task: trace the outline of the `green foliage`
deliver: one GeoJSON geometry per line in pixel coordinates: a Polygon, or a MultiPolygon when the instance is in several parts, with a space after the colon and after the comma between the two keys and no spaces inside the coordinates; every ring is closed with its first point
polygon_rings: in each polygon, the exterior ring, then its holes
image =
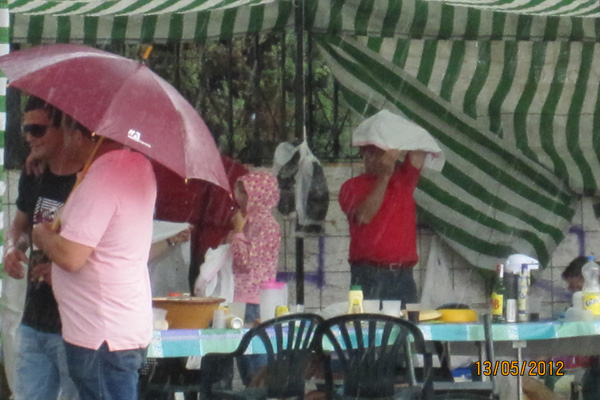
{"type": "MultiPolygon", "coordinates": [[[[209,41],[201,44],[189,43],[155,46],[147,63],[152,69],[176,87],[200,113],[212,133],[219,148],[225,154],[256,165],[267,165],[271,163],[275,147],[283,141],[294,141],[295,137],[296,44],[294,34],[269,33],[257,36],[247,36],[227,41],[209,41]]],[[[349,109],[342,100],[336,102],[334,80],[329,69],[314,50],[302,60],[305,72],[304,81],[307,96],[304,101],[306,109],[305,118],[309,143],[316,156],[324,161],[345,159],[353,155],[350,146],[350,129],[353,125],[349,109]]],[[[106,48],[131,58],[140,58],[140,48],[132,46],[125,46],[118,48],[106,48]]]]}

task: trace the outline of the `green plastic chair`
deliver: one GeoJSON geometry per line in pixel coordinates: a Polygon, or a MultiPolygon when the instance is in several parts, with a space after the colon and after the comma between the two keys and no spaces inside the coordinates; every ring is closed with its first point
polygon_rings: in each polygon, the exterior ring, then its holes
{"type": "Polygon", "coordinates": [[[320,316],[308,313],[292,314],[266,321],[246,333],[235,351],[231,353],[211,353],[202,357],[200,382],[202,399],[229,399],[260,400],[270,398],[304,398],[306,375],[309,367],[315,358],[313,350],[313,338],[317,327],[323,320],[320,316]],[[249,349],[260,350],[260,354],[247,354],[249,349]],[[236,386],[234,378],[237,374],[241,379],[236,386]],[[236,366],[238,373],[234,374],[236,366]]]}
{"type": "Polygon", "coordinates": [[[325,369],[325,390],[329,399],[427,399],[432,397],[432,355],[426,348],[422,333],[417,326],[410,322],[387,315],[362,313],[338,316],[327,320],[320,325],[315,336],[317,352],[324,361],[325,369]],[[418,382],[414,362],[417,355],[423,356],[422,380],[418,382]],[[341,385],[336,385],[336,381],[341,381],[341,385]]]}

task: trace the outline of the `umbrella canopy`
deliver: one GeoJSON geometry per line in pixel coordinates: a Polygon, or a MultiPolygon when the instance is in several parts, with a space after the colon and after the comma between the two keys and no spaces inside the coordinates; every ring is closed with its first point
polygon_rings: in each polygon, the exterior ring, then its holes
{"type": "Polygon", "coordinates": [[[70,115],[82,124],[99,135],[110,138],[144,154],[186,178],[198,178],[215,184],[229,191],[229,186],[219,153],[210,132],[197,112],[177,90],[140,62],[82,45],[59,44],[42,46],[19,51],[0,57],[0,69],[7,75],[10,85],[41,98],[70,115]]]}
{"type": "Polygon", "coordinates": [[[228,190],[209,184],[205,181],[193,179],[186,181],[160,164],[153,162],[153,166],[158,188],[156,206],[156,218],[161,220],[177,222],[188,222],[197,227],[206,225],[226,227],[230,229],[230,220],[237,209],[237,204],[230,193],[237,178],[249,172],[242,164],[222,155],[221,160],[228,178],[228,190]]]}

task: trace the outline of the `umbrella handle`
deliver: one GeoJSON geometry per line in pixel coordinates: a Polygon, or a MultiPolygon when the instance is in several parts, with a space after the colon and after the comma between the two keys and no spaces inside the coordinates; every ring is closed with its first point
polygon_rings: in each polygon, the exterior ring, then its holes
{"type": "Polygon", "coordinates": [[[148,45],[145,50],[142,56],[142,61],[144,61],[148,59],[150,54],[153,49],[153,47],[152,45],[148,45]]]}
{"type": "MultiPolygon", "coordinates": [[[[70,198],[76,187],[80,184],[91,165],[97,152],[105,137],[104,136],[100,136],[80,173],[77,176],[76,181],[67,198],[65,205],[70,198]]],[[[57,231],[60,226],[61,215],[64,205],[60,210],[56,217],[53,221],[51,227],[53,231],[57,231]]]]}

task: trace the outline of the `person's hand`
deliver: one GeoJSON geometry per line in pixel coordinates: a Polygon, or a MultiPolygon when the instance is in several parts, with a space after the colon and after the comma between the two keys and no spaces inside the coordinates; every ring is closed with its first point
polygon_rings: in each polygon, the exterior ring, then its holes
{"type": "Polygon", "coordinates": [[[3,261],[4,265],[4,269],[11,278],[18,279],[24,279],[25,269],[22,263],[28,264],[29,260],[23,251],[17,248],[13,248],[12,250],[9,249],[3,261]]]}
{"type": "Polygon", "coordinates": [[[43,250],[43,241],[55,234],[54,230],[52,229],[52,225],[48,222],[43,223],[39,223],[33,226],[32,233],[32,240],[34,245],[38,248],[43,250]]]}
{"type": "Polygon", "coordinates": [[[169,238],[168,237],[169,242],[173,245],[177,244],[184,243],[190,240],[191,234],[191,227],[188,227],[188,228],[184,230],[169,238]]]}
{"type": "Polygon", "coordinates": [[[52,285],[51,271],[52,263],[43,263],[34,266],[31,271],[31,281],[38,282],[44,281],[51,285],[52,285]]]}
{"type": "Polygon", "coordinates": [[[234,215],[231,220],[233,227],[233,232],[236,233],[242,233],[247,222],[247,216],[242,213],[242,211],[238,210],[234,215]]]}
{"type": "Polygon", "coordinates": [[[25,162],[25,170],[26,174],[30,175],[32,174],[36,176],[38,176],[42,174],[46,166],[46,164],[42,161],[38,159],[32,157],[31,153],[27,158],[25,162]]]}
{"type": "Polygon", "coordinates": [[[405,156],[406,152],[407,151],[403,151],[395,149],[391,149],[385,151],[381,156],[378,161],[377,171],[377,175],[381,177],[388,177],[393,174],[395,169],[396,163],[399,159],[405,156]]]}

